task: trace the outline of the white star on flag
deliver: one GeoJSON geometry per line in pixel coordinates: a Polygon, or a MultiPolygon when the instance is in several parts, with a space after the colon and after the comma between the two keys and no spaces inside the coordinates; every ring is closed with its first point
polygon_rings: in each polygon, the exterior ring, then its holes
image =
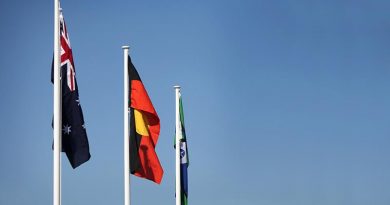
{"type": "Polygon", "coordinates": [[[185,164],[188,163],[187,155],[186,151],[187,149],[186,142],[180,142],[180,158],[181,164],[185,164]]]}
{"type": "Polygon", "coordinates": [[[67,125],[64,125],[62,131],[63,129],[64,134],[65,134],[69,135],[71,132],[71,126],[67,125]]]}

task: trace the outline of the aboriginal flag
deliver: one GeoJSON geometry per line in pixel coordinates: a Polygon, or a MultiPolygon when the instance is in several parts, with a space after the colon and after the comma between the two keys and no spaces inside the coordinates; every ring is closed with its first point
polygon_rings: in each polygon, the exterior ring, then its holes
{"type": "Polygon", "coordinates": [[[160,184],[163,176],[163,170],[155,151],[155,147],[157,143],[160,131],[160,121],[151,101],[137,71],[131,61],[130,55],[128,58],[129,88],[130,125],[130,172],[137,176],[148,179],[156,183],[160,184]]]}

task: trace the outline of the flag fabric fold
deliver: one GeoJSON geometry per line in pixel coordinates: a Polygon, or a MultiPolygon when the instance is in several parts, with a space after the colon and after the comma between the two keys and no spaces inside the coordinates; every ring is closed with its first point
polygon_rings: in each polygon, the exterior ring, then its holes
{"type": "Polygon", "coordinates": [[[130,119],[130,168],[130,172],[135,175],[152,181],[156,183],[160,184],[163,176],[163,170],[155,150],[160,132],[160,120],[156,112],[145,88],[141,80],[137,71],[131,61],[130,55],[128,58],[129,84],[129,97],[130,119]]]}
{"type": "MultiPolygon", "coordinates": [[[[72,167],[75,168],[79,166],[90,159],[89,144],[85,127],[83,113],[80,104],[78,89],[76,78],[75,69],[71,46],[64,19],[62,13],[60,15],[60,31],[61,53],[61,67],[62,107],[62,151],[66,153],[68,159],[72,167]]],[[[53,64],[52,66],[51,79],[52,83],[54,82],[53,75],[53,64]]]]}

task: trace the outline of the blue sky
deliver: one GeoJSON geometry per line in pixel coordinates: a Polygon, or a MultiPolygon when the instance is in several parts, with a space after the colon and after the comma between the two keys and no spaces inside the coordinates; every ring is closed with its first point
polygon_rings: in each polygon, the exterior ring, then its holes
{"type": "MultiPolygon", "coordinates": [[[[129,45],[132,59],[147,89],[161,120],[161,135],[156,149],[165,172],[161,185],[131,176],[132,204],[174,204],[174,92],[173,85],[181,84],[190,157],[189,178],[189,203],[221,205],[254,204],[283,205],[345,205],[390,204],[390,125],[390,13],[390,2],[377,0],[369,1],[349,1],[345,0],[315,1],[304,0],[286,1],[257,0],[237,1],[168,1],[90,1],[63,0],[62,4],[74,55],[81,102],[86,123],[92,158],[74,171],[63,154],[63,204],[123,204],[123,121],[122,108],[123,84],[122,45],[129,45]]],[[[52,204],[52,131],[51,126],[53,89],[50,80],[50,68],[53,50],[53,1],[4,1],[0,1],[0,90],[1,94],[0,119],[1,136],[0,151],[0,204],[52,204]]]]}

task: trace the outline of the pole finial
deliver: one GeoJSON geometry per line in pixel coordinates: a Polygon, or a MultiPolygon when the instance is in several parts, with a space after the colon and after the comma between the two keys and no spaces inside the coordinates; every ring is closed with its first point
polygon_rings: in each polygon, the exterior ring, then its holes
{"type": "Polygon", "coordinates": [[[178,89],[182,88],[178,85],[172,86],[176,89],[178,89]]]}
{"type": "Polygon", "coordinates": [[[127,46],[122,46],[122,49],[129,49],[131,47],[127,46]]]}

